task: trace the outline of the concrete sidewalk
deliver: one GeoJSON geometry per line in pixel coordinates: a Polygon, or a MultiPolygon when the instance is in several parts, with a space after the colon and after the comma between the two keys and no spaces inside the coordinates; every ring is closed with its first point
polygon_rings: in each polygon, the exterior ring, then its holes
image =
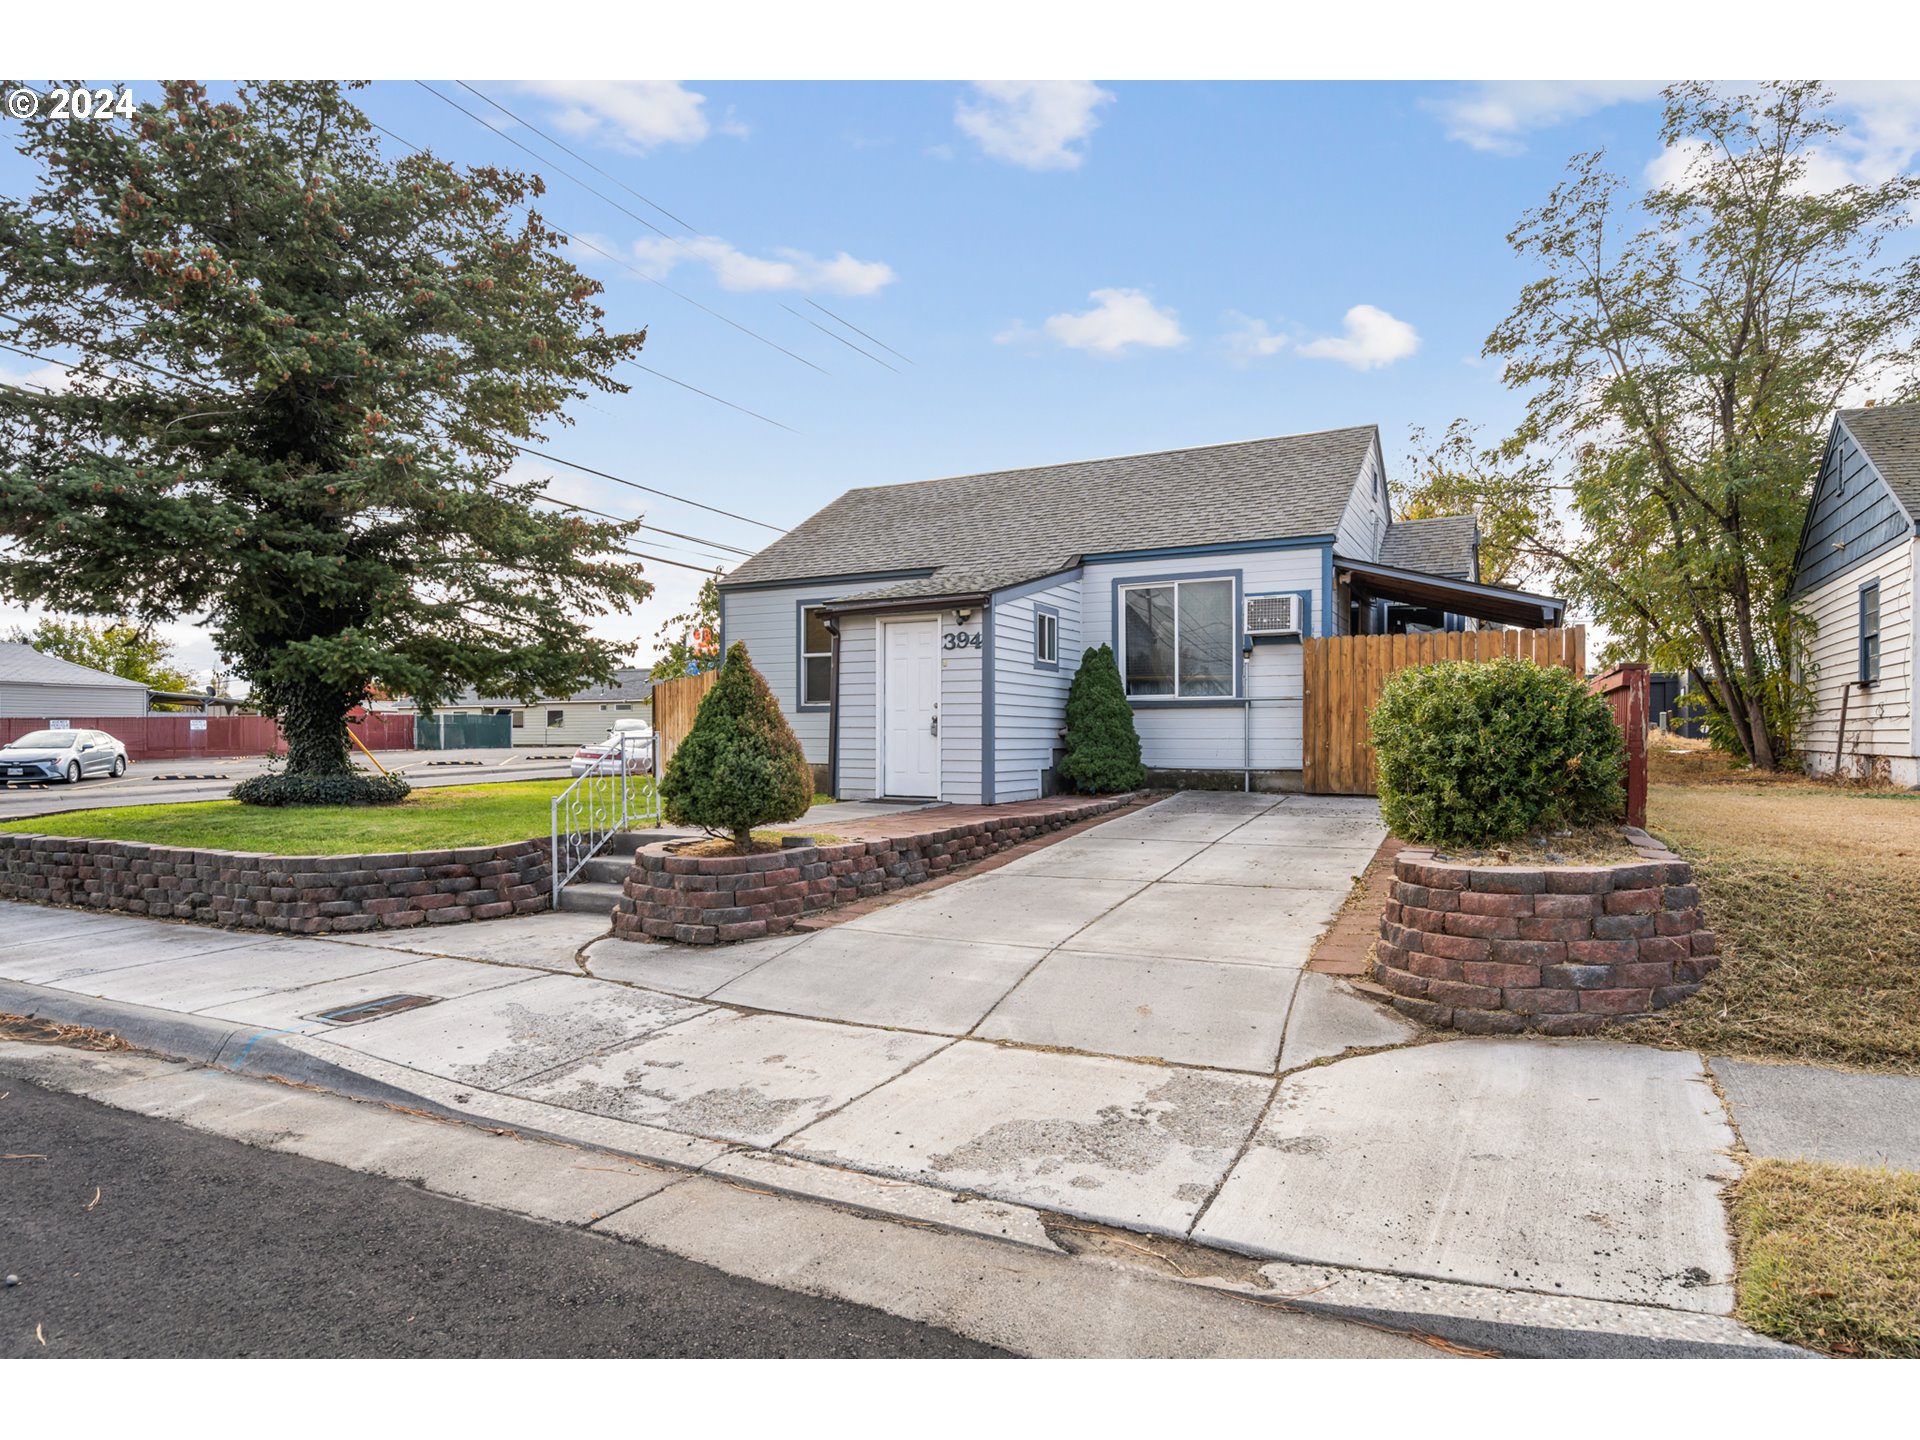
{"type": "Polygon", "coordinates": [[[214,1052],[243,1072],[270,1047],[449,1111],[763,1185],[1048,1247],[1044,1216],[1062,1215],[1291,1264],[1397,1274],[1518,1305],[1581,1302],[1711,1318],[1730,1309],[1732,1264],[1718,1194],[1735,1140],[1698,1058],[1623,1044],[1428,1037],[1326,975],[1301,975],[1308,952],[1384,836],[1371,802],[1196,792],[1138,810],[978,875],[812,934],[699,950],[609,940],[600,917],[561,913],[466,926],[322,940],[270,939],[122,917],[0,906],[0,1008],[96,1014],[132,1034],[126,1005],[225,1029],[214,1052]],[[367,1020],[342,1012],[393,995],[433,996],[433,1003],[367,1020]]]}

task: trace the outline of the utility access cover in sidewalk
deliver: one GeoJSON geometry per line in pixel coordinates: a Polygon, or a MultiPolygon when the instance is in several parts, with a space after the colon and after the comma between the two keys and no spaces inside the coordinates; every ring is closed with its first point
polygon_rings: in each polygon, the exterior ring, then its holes
{"type": "Polygon", "coordinates": [[[409,994],[396,994],[316,1014],[314,1018],[335,1025],[346,1025],[368,1021],[437,1003],[439,997],[409,994]]]}

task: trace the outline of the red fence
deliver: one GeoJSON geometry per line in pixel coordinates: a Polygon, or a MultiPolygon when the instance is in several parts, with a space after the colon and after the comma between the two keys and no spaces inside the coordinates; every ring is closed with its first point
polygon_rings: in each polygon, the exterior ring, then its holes
{"type": "MultiPolygon", "coordinates": [[[[134,761],[215,758],[283,753],[285,748],[277,723],[270,717],[255,715],[210,716],[164,714],[141,717],[64,717],[67,728],[103,730],[121,741],[134,761]]],[[[350,722],[362,743],[372,750],[412,749],[413,742],[413,716],[379,714],[362,716],[350,722]]],[[[50,728],[45,718],[0,718],[0,742],[7,742],[32,731],[50,728]]]]}
{"type": "Polygon", "coordinates": [[[1589,679],[1589,689],[1609,701],[1625,741],[1628,764],[1627,784],[1627,823],[1637,827],[1645,826],[1648,777],[1647,734],[1650,703],[1650,667],[1644,663],[1630,663],[1616,666],[1589,679]]]}

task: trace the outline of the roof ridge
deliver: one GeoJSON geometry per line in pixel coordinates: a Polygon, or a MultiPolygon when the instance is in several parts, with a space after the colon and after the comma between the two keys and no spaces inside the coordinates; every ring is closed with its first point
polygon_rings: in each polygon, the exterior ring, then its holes
{"type": "Polygon", "coordinates": [[[1003,469],[956,473],[917,480],[853,487],[843,492],[841,498],[851,495],[940,483],[954,480],[1019,475],[1044,470],[1056,470],[1111,463],[1121,460],[1147,459],[1243,446],[1369,431],[1377,436],[1379,427],[1375,422],[1278,435],[1248,437],[1241,440],[1175,447],[1143,452],[1133,452],[1068,461],[1051,462],[1003,469]]]}

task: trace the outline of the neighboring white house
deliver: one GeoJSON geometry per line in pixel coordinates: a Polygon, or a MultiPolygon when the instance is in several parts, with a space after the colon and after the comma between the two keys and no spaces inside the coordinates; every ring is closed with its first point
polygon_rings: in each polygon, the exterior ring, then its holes
{"type": "Polygon", "coordinates": [[[149,689],[145,684],[44,654],[23,642],[0,642],[0,718],[81,719],[145,716],[148,712],[149,689]]]}
{"type": "Polygon", "coordinates": [[[1477,530],[1470,516],[1394,524],[1376,427],[1367,427],[849,491],[721,581],[722,645],[741,640],[783,707],[821,779],[839,798],[934,797],[958,803],[999,803],[1051,792],[1068,687],[1086,649],[1111,643],[1122,670],[1148,767],[1171,779],[1298,789],[1303,760],[1302,637],[1469,627],[1473,619],[1526,626],[1558,623],[1563,601],[1478,583],[1477,530]]]}
{"type": "Polygon", "coordinates": [[[1845,773],[1920,788],[1920,628],[1914,624],[1914,603],[1920,584],[1920,404],[1844,410],[1835,419],[1804,527],[1789,599],[1806,624],[1803,677],[1813,689],[1814,709],[1802,742],[1803,757],[1814,774],[1845,773]]]}
{"type": "MultiPolygon", "coordinates": [[[[591,687],[571,695],[529,703],[510,698],[481,698],[471,691],[454,702],[437,708],[435,715],[507,714],[510,718],[511,745],[516,748],[573,748],[604,739],[618,720],[652,720],[651,678],[647,668],[624,668],[617,671],[613,684],[591,687]]],[[[382,710],[413,710],[410,700],[380,706],[382,710]]]]}

